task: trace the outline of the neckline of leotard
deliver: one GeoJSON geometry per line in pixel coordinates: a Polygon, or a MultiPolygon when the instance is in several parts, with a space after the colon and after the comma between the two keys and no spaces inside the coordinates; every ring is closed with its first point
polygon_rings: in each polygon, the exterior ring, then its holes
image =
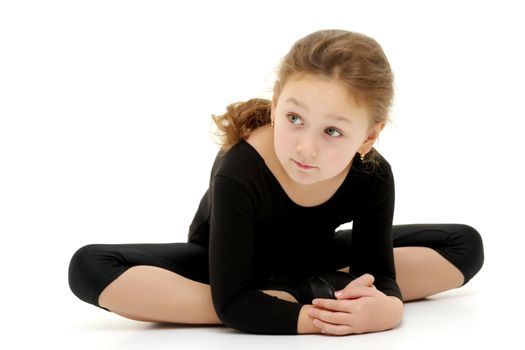
{"type": "Polygon", "coordinates": [[[276,177],[270,169],[266,163],[264,159],[254,147],[243,139],[239,142],[246,144],[248,149],[255,155],[261,164],[264,170],[276,185],[279,189],[280,192],[287,201],[292,205],[299,208],[308,210],[309,209],[315,209],[322,208],[328,205],[338,197],[345,187],[350,180],[350,178],[357,160],[359,157],[354,157],[353,163],[351,168],[348,172],[344,180],[331,197],[322,203],[317,205],[311,206],[304,206],[300,205],[292,200],[288,195],[276,177]]]}

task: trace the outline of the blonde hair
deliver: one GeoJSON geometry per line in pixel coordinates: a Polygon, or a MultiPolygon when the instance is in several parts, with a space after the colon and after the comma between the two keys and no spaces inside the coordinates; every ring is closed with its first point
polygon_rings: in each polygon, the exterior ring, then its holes
{"type": "MultiPolygon", "coordinates": [[[[281,60],[280,64],[277,68],[277,76],[274,86],[274,98],[277,100],[287,80],[294,75],[310,74],[333,79],[343,84],[348,90],[349,96],[353,96],[358,105],[363,103],[370,111],[369,131],[375,124],[388,121],[388,111],[392,104],[394,92],[393,83],[393,74],[388,61],[381,47],[374,39],[362,34],[345,30],[319,30],[304,37],[295,42],[290,50],[281,60]]],[[[212,118],[218,130],[222,132],[221,151],[226,152],[242,139],[247,139],[252,130],[271,122],[271,101],[266,99],[253,98],[247,101],[233,103],[227,106],[227,112],[218,116],[212,114],[212,118]]],[[[380,160],[380,156],[373,147],[366,157],[363,163],[369,163],[375,167],[380,160]]]]}

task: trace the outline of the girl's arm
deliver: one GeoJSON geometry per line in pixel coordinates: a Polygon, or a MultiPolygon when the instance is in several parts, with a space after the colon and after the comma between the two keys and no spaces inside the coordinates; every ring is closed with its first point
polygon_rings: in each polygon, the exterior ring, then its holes
{"type": "Polygon", "coordinates": [[[401,292],[397,283],[394,263],[392,230],[395,196],[394,178],[390,166],[385,160],[372,178],[368,179],[367,197],[353,223],[351,250],[349,254],[351,273],[359,277],[342,290],[342,295],[336,296],[339,300],[325,299],[318,299],[313,302],[314,306],[313,310],[309,310],[310,316],[318,318],[320,323],[313,323],[326,333],[340,335],[347,334],[386,330],[394,327],[401,321],[404,309],[401,292]]]}
{"type": "Polygon", "coordinates": [[[297,322],[302,304],[286,301],[267,294],[258,289],[253,264],[254,256],[255,232],[254,223],[256,212],[253,196],[236,181],[221,175],[215,175],[211,188],[212,204],[210,223],[209,254],[210,278],[210,287],[213,304],[217,315],[224,325],[247,332],[263,334],[297,334],[297,322]]]}
{"type": "Polygon", "coordinates": [[[395,201],[395,187],[393,174],[390,166],[385,160],[376,172],[374,181],[370,180],[370,186],[367,190],[367,199],[361,207],[361,211],[354,220],[352,232],[352,242],[349,254],[349,264],[353,275],[357,276],[368,274],[373,275],[375,287],[388,296],[395,296],[402,300],[401,292],[396,280],[396,276],[394,260],[392,231],[395,201]]]}

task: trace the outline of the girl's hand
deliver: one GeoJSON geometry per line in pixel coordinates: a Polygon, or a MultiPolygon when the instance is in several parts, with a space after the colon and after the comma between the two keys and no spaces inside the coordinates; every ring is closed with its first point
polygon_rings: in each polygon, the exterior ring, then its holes
{"type": "Polygon", "coordinates": [[[336,295],[338,300],[317,298],[313,300],[313,308],[309,311],[309,315],[314,318],[314,325],[320,328],[322,333],[333,335],[343,335],[379,331],[390,329],[396,326],[401,320],[403,309],[403,303],[397,298],[388,296],[377,290],[373,284],[374,280],[373,276],[369,274],[364,274],[354,280],[336,295]]]}

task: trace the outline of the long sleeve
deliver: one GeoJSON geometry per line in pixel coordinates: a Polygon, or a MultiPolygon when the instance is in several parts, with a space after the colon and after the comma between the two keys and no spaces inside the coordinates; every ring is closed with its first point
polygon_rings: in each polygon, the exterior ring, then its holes
{"type": "Polygon", "coordinates": [[[374,183],[358,217],[354,220],[352,232],[352,240],[350,262],[351,273],[358,276],[368,272],[375,277],[374,285],[386,295],[397,297],[402,300],[401,292],[397,283],[394,263],[392,229],[395,201],[395,188],[394,179],[390,165],[386,165],[384,174],[374,183]]]}
{"type": "Polygon", "coordinates": [[[254,201],[248,194],[236,181],[224,176],[216,175],[213,180],[212,194],[212,204],[210,220],[209,260],[211,293],[214,306],[220,320],[227,326],[248,332],[266,334],[297,334],[297,321],[302,304],[288,302],[266,294],[256,288],[253,266],[254,242],[254,223],[256,208],[254,201]]]}

